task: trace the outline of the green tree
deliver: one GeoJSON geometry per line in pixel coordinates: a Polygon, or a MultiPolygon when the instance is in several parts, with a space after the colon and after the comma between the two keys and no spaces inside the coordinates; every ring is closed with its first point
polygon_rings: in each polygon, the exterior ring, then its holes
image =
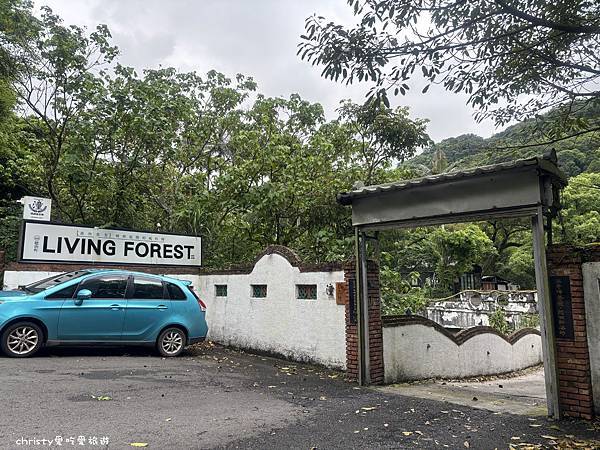
{"type": "Polygon", "coordinates": [[[16,201],[24,195],[32,193],[40,181],[38,177],[40,164],[35,154],[36,140],[24,121],[13,113],[17,98],[13,85],[18,76],[22,75],[27,70],[17,49],[34,45],[34,35],[39,23],[31,14],[31,2],[16,0],[0,0],[0,249],[6,250],[6,259],[11,260],[16,257],[18,231],[22,212],[16,201]]]}
{"type": "Polygon", "coordinates": [[[435,273],[437,278],[433,295],[440,297],[452,294],[454,286],[461,274],[472,270],[473,265],[482,264],[484,260],[496,251],[490,238],[475,224],[454,225],[438,228],[431,234],[430,249],[436,259],[435,273]]]}
{"type": "Polygon", "coordinates": [[[557,155],[560,169],[569,177],[573,177],[585,171],[588,163],[586,154],[581,151],[574,149],[565,149],[557,152],[557,155]]]}
{"type": "Polygon", "coordinates": [[[414,285],[419,278],[419,274],[414,272],[405,277],[395,270],[383,265],[380,272],[382,311],[382,315],[401,315],[409,313],[413,314],[422,313],[428,303],[425,297],[425,289],[414,285]]]}
{"type": "MultiPolygon", "coordinates": [[[[58,214],[71,220],[75,219],[63,205],[59,191],[64,188],[58,180],[59,166],[69,143],[71,129],[94,100],[104,93],[101,79],[102,69],[108,65],[117,54],[117,49],[109,43],[110,34],[106,26],[100,26],[88,36],[82,28],[74,26],[67,27],[62,24],[61,19],[48,8],[42,7],[42,19],[29,28],[30,40],[12,39],[10,48],[16,65],[16,75],[11,81],[21,108],[21,112],[44,144],[39,147],[40,159],[44,169],[44,193],[52,198],[58,214]]],[[[29,7],[29,2],[18,2],[29,7]]]]}
{"type": "Polygon", "coordinates": [[[349,167],[347,150],[331,143],[329,139],[337,134],[337,127],[331,126],[322,131],[318,129],[324,121],[322,106],[304,101],[295,94],[288,99],[259,97],[244,119],[244,126],[232,137],[230,145],[235,155],[234,163],[226,167],[221,176],[214,181],[220,211],[225,213],[213,237],[221,261],[247,259],[268,244],[290,245],[312,260],[320,261],[343,258],[351,251],[351,232],[348,221],[349,211],[335,203],[335,195],[351,183],[352,171],[349,167]]]}
{"type": "Polygon", "coordinates": [[[504,257],[497,262],[495,273],[501,277],[519,285],[521,289],[530,290],[536,289],[534,268],[533,251],[531,237],[523,243],[523,247],[513,248],[506,252],[504,257]]]}
{"type": "Polygon", "coordinates": [[[338,110],[340,119],[353,139],[352,146],[358,162],[364,169],[365,174],[363,180],[367,185],[381,180],[377,172],[389,168],[393,162],[402,162],[414,155],[417,149],[430,144],[430,140],[426,132],[427,119],[410,119],[408,108],[397,108],[393,110],[380,104],[371,102],[364,105],[360,105],[344,100],[338,110]]]}
{"type": "Polygon", "coordinates": [[[317,15],[307,18],[306,27],[298,52],[304,60],[323,66],[323,77],[350,83],[357,81],[371,81],[373,85],[370,95],[387,101],[386,92],[391,89],[396,93],[405,94],[409,87],[406,82],[418,73],[430,83],[440,84],[450,91],[468,94],[468,103],[477,109],[476,119],[491,117],[499,125],[536,116],[549,107],[562,105],[546,136],[550,142],[600,129],[600,122],[595,119],[575,118],[574,102],[599,105],[600,91],[595,88],[600,76],[600,3],[587,1],[559,0],[550,3],[544,0],[507,0],[485,1],[426,0],[418,3],[408,0],[347,0],[359,21],[357,26],[349,28],[317,15]]]}
{"type": "Polygon", "coordinates": [[[600,242],[600,173],[583,173],[570,179],[569,184],[565,189],[563,195],[564,213],[564,224],[566,233],[567,241],[577,245],[584,245],[596,242],[600,242]]]}
{"type": "Polygon", "coordinates": [[[586,168],[586,172],[593,172],[600,173],[600,148],[598,148],[591,154],[589,158],[589,162],[586,168]]]}
{"type": "Polygon", "coordinates": [[[34,35],[38,29],[39,22],[31,13],[32,3],[26,0],[0,0],[0,122],[6,120],[12,113],[16,98],[11,83],[27,69],[23,63],[19,48],[30,47],[34,44],[34,35]]]}
{"type": "Polygon", "coordinates": [[[527,220],[519,219],[503,219],[499,220],[491,220],[487,222],[479,224],[483,231],[488,235],[494,246],[495,252],[489,254],[485,260],[483,266],[483,270],[484,274],[496,274],[501,266],[505,264],[513,249],[529,245],[531,248],[531,226],[527,220]]]}
{"type": "Polygon", "coordinates": [[[500,333],[505,335],[509,334],[511,330],[508,321],[507,321],[505,312],[501,306],[498,306],[496,310],[489,316],[489,320],[490,326],[500,333]]]}

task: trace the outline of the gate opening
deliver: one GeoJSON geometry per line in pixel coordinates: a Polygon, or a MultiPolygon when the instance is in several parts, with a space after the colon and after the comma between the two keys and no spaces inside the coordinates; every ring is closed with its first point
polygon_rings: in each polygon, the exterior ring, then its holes
{"type": "Polygon", "coordinates": [[[546,238],[552,243],[552,220],[560,209],[559,192],[567,183],[565,175],[558,169],[556,153],[552,151],[543,156],[426,177],[372,186],[357,186],[351,191],[339,194],[337,199],[340,204],[352,206],[352,221],[355,232],[355,274],[350,267],[350,277],[356,280],[356,312],[357,372],[359,385],[370,385],[374,374],[378,379],[382,370],[371,353],[382,354],[381,336],[371,329],[371,322],[377,320],[373,310],[379,308],[379,288],[375,280],[377,276],[367,260],[367,242],[377,243],[379,231],[397,228],[406,228],[506,218],[527,217],[531,220],[538,304],[542,342],[546,397],[548,416],[561,418],[558,384],[558,373],[554,324],[546,257],[546,238]]]}

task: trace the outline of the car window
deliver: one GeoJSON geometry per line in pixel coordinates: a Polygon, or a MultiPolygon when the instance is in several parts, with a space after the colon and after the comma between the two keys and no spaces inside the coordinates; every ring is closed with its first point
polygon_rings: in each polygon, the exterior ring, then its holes
{"type": "Polygon", "coordinates": [[[57,286],[57,285],[74,279],[87,274],[90,273],[84,270],[82,271],[76,271],[64,273],[59,274],[28,285],[23,287],[23,290],[30,293],[38,293],[49,288],[57,286]]]}
{"type": "Polygon", "coordinates": [[[162,281],[159,279],[140,277],[135,277],[134,280],[133,292],[131,296],[132,299],[164,299],[164,291],[162,281]]]}
{"type": "Polygon", "coordinates": [[[170,297],[173,300],[184,300],[187,298],[184,292],[176,285],[172,283],[167,283],[167,286],[170,297]]]}
{"type": "Polygon", "coordinates": [[[53,293],[49,294],[44,298],[48,299],[68,299],[73,298],[74,295],[78,285],[78,283],[76,283],[72,285],[59,290],[53,293]]]}
{"type": "Polygon", "coordinates": [[[79,290],[86,289],[90,290],[92,292],[91,299],[123,299],[125,296],[125,292],[127,284],[127,277],[120,275],[103,275],[101,276],[95,277],[84,280],[79,286],[79,290]]]}

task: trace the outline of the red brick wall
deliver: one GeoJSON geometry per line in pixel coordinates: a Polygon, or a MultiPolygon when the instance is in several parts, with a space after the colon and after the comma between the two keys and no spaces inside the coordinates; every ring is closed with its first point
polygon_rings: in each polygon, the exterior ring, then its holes
{"type": "MultiPolygon", "coordinates": [[[[569,246],[556,245],[549,248],[547,255],[549,276],[568,276],[570,281],[574,334],[574,340],[556,339],[557,351],[557,362],[559,373],[559,401],[561,410],[565,416],[577,417],[587,419],[592,419],[593,411],[592,390],[589,351],[587,341],[583,287],[582,262],[590,256],[589,254],[569,246]]],[[[600,256],[600,251],[596,256],[600,256]]]]}
{"type": "Polygon", "coordinates": [[[5,251],[1,250],[0,251],[0,288],[1,288],[3,284],[3,280],[5,267],[5,251]]]}
{"type": "MultiPolygon", "coordinates": [[[[370,359],[370,375],[372,384],[381,384],[384,380],[383,349],[382,326],[379,285],[379,266],[373,261],[368,261],[367,277],[369,306],[369,337],[370,359]]],[[[358,378],[358,325],[350,322],[350,305],[347,301],[345,306],[346,322],[346,335],[347,379],[355,382],[358,378]]],[[[344,266],[346,284],[351,279],[356,279],[355,261],[348,261],[344,266]]],[[[358,298],[355,292],[355,298],[356,304],[359,300],[358,298]]]]}

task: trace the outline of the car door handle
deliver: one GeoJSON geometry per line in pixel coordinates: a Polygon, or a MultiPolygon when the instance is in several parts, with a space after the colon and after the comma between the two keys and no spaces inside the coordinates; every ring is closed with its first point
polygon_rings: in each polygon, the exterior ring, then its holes
{"type": "Polygon", "coordinates": [[[168,309],[169,308],[165,305],[159,305],[158,304],[157,309],[164,310],[168,309]]]}
{"type": "Polygon", "coordinates": [[[111,305],[110,306],[111,310],[119,310],[121,309],[121,305],[117,304],[113,304],[111,305]]]}

